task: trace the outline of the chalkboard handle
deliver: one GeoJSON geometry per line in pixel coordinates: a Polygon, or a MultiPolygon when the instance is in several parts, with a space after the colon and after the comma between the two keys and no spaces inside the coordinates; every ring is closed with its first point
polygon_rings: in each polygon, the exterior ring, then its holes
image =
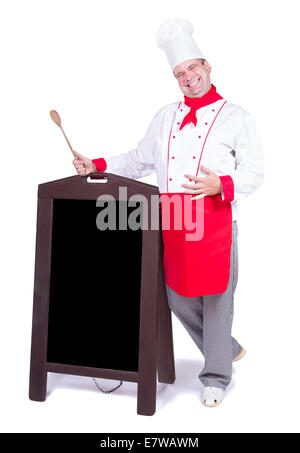
{"type": "Polygon", "coordinates": [[[109,181],[108,176],[102,173],[96,172],[95,173],[91,173],[87,178],[87,182],[90,183],[106,183],[109,181]]]}

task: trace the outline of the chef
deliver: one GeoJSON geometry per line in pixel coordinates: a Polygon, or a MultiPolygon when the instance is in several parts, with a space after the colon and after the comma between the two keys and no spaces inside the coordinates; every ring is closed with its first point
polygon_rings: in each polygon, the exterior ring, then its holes
{"type": "Polygon", "coordinates": [[[192,206],[193,215],[203,222],[203,234],[199,240],[188,240],[184,223],[181,230],[171,228],[163,230],[165,280],[169,306],[172,311],[179,319],[205,358],[205,364],[198,377],[203,385],[202,401],[205,406],[215,407],[223,400],[224,392],[231,380],[232,374],[232,362],[245,356],[245,350],[231,335],[234,301],[238,272],[237,228],[238,208],[237,203],[259,187],[263,181],[263,152],[253,119],[244,109],[225,100],[211,82],[211,67],[193,39],[193,27],[189,21],[168,18],[160,27],[157,37],[157,44],[165,53],[183,96],[183,100],[165,106],[157,112],[149,126],[145,136],[138,144],[137,148],[121,155],[108,158],[90,159],[78,153],[73,163],[79,175],[84,176],[96,171],[104,171],[135,179],[143,177],[156,172],[161,200],[161,211],[163,220],[168,206],[168,199],[175,195],[179,196],[183,203],[188,198],[192,206]]]}

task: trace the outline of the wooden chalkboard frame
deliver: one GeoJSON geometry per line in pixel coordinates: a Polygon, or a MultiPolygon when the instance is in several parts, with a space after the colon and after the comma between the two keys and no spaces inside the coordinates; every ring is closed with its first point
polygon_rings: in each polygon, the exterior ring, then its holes
{"type": "Polygon", "coordinates": [[[47,386],[47,372],[51,372],[94,377],[133,382],[137,382],[137,413],[141,415],[154,415],[156,406],[156,382],[171,383],[175,382],[175,373],[171,314],[167,301],[167,297],[164,283],[163,262],[163,247],[161,229],[155,230],[142,230],[142,263],[140,309],[139,357],[137,372],[78,366],[47,362],[47,344],[51,259],[52,226],[53,220],[53,199],[95,200],[102,194],[110,194],[118,201],[120,186],[127,188],[128,197],[137,194],[143,195],[148,200],[148,219],[150,225],[151,213],[151,195],[158,195],[158,187],[109,173],[95,173],[88,176],[93,180],[106,177],[107,183],[89,183],[86,177],[74,176],[42,184],[38,188],[37,226],[32,329],[29,394],[29,399],[36,401],[45,401],[47,386]]]}

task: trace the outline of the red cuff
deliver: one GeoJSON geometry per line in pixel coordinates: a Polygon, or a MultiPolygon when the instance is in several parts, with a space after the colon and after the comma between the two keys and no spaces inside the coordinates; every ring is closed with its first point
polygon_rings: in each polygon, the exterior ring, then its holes
{"type": "Polygon", "coordinates": [[[223,194],[224,198],[223,198],[222,202],[230,202],[234,200],[234,185],[232,177],[230,175],[226,175],[224,176],[220,176],[220,179],[222,184],[223,190],[223,194]]]}
{"type": "Polygon", "coordinates": [[[99,158],[97,159],[92,159],[92,160],[96,167],[96,170],[99,172],[104,172],[106,169],[107,168],[107,164],[104,158],[99,158]]]}

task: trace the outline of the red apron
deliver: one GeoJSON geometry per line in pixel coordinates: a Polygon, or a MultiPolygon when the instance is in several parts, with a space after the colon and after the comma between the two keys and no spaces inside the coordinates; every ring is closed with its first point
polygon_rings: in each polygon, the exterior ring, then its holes
{"type": "Polygon", "coordinates": [[[230,254],[232,238],[232,212],[230,203],[220,203],[221,195],[207,196],[202,199],[189,201],[192,195],[183,193],[174,194],[181,199],[182,209],[178,209],[178,204],[174,207],[170,201],[174,193],[163,193],[161,197],[162,230],[164,246],[164,268],[166,284],[180,295],[187,297],[195,297],[222,293],[226,291],[228,284],[230,272],[230,254]],[[191,211],[193,224],[186,221],[187,212],[184,205],[186,201],[191,211]],[[191,229],[192,225],[199,225],[200,221],[200,228],[191,229]],[[181,229],[179,222],[181,216],[181,229]]]}

